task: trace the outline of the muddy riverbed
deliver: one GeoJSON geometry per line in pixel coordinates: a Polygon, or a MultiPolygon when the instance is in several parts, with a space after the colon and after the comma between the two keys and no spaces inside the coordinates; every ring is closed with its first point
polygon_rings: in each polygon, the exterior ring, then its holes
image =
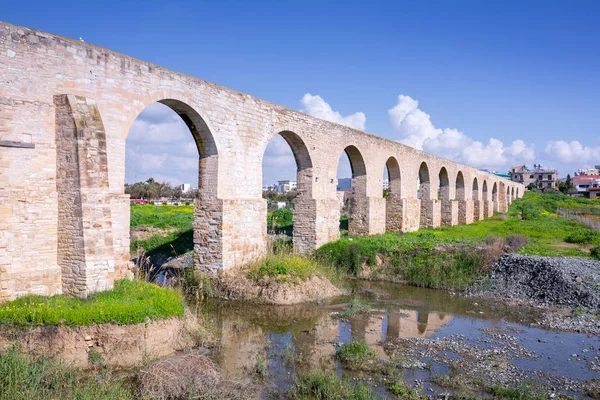
{"type": "Polygon", "coordinates": [[[577,397],[597,393],[600,380],[599,340],[597,336],[540,329],[531,325],[543,318],[543,310],[526,307],[508,307],[495,302],[457,296],[447,292],[395,284],[360,281],[353,283],[349,294],[320,304],[308,304],[296,306],[274,306],[212,300],[202,307],[215,320],[221,331],[218,346],[210,354],[226,379],[237,381],[255,380],[257,372],[264,373],[265,396],[289,388],[297,374],[311,370],[334,371],[344,376],[366,379],[385,399],[388,395],[385,375],[345,370],[335,357],[338,347],[352,340],[364,340],[383,363],[391,363],[409,385],[421,387],[424,395],[435,397],[447,395],[485,396],[491,387],[533,385],[550,394],[566,394],[577,397]],[[354,297],[369,305],[370,312],[342,319],[338,315],[354,297]]]}

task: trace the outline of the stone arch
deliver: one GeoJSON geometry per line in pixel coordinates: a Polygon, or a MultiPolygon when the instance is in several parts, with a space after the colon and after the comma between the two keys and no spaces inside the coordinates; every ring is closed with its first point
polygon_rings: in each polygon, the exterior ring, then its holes
{"type": "Polygon", "coordinates": [[[511,189],[511,202],[515,200],[515,189],[513,186],[511,189]]]}
{"type": "Polygon", "coordinates": [[[435,206],[438,200],[433,200],[431,196],[431,183],[428,164],[424,161],[420,165],[418,172],[419,186],[419,193],[421,215],[420,216],[420,228],[433,227],[435,223],[434,219],[435,217],[435,206]]]}
{"type": "MultiPolygon", "coordinates": [[[[218,160],[219,154],[213,134],[205,120],[195,108],[183,101],[171,98],[166,98],[155,101],[172,109],[183,121],[192,135],[198,152],[198,194],[194,201],[194,222],[193,235],[194,261],[195,267],[207,271],[212,272],[223,268],[222,227],[222,217],[223,211],[222,202],[218,197],[218,160]]],[[[127,136],[131,127],[133,122],[127,132],[127,136]]]]}
{"type": "Polygon", "coordinates": [[[466,199],[465,183],[464,178],[462,171],[458,171],[455,184],[455,196],[456,200],[463,201],[466,199]]]}
{"type": "Polygon", "coordinates": [[[299,135],[289,130],[285,130],[279,132],[270,139],[277,135],[281,136],[289,146],[294,157],[297,171],[296,174],[296,190],[297,194],[293,203],[294,207],[293,220],[293,242],[294,250],[300,253],[306,253],[315,249],[316,245],[316,218],[314,202],[312,197],[313,183],[313,167],[311,155],[305,143],[299,135]]]}
{"type": "Polygon", "coordinates": [[[397,232],[401,232],[403,227],[403,204],[401,194],[401,174],[399,165],[397,159],[391,155],[386,162],[385,167],[387,169],[389,180],[389,186],[388,195],[386,199],[386,230],[397,232]]]}
{"type": "Polygon", "coordinates": [[[482,219],[482,215],[481,198],[477,177],[474,177],[472,185],[473,210],[473,220],[478,221],[482,219]]]}
{"type": "Polygon", "coordinates": [[[348,205],[348,233],[351,235],[369,235],[369,227],[368,212],[369,204],[367,196],[367,174],[365,161],[361,153],[357,147],[353,145],[349,145],[344,150],[349,160],[352,174],[352,189],[348,205]]]}
{"type": "Polygon", "coordinates": [[[472,222],[472,218],[473,212],[471,206],[472,202],[467,202],[466,195],[464,175],[463,175],[462,171],[458,171],[456,176],[455,183],[455,199],[458,204],[457,224],[468,224],[472,222]]]}
{"type": "Polygon", "coordinates": [[[500,212],[499,197],[498,183],[496,182],[495,181],[492,187],[492,197],[493,211],[496,212],[500,212]]]}
{"type": "Polygon", "coordinates": [[[483,214],[482,219],[485,218],[489,217],[490,213],[490,205],[488,189],[488,184],[487,180],[484,179],[482,186],[482,204],[483,214]]]}
{"type": "Polygon", "coordinates": [[[437,194],[440,201],[441,215],[441,224],[447,226],[457,225],[457,210],[454,209],[455,202],[452,201],[450,197],[451,190],[450,189],[450,182],[448,174],[446,167],[441,167],[441,168],[438,174],[439,189],[437,194]]]}
{"type": "Polygon", "coordinates": [[[424,199],[431,199],[431,186],[430,182],[429,169],[425,161],[423,161],[420,165],[418,173],[419,185],[419,199],[423,200],[424,199]]]}
{"type": "Polygon", "coordinates": [[[509,204],[510,206],[511,200],[512,202],[510,190],[511,188],[507,186],[506,197],[506,199],[505,199],[507,207],[508,207],[509,204]]]}
{"type": "Polygon", "coordinates": [[[446,167],[442,167],[438,175],[439,179],[439,199],[443,201],[449,201],[450,199],[450,188],[448,174],[446,167]]]}
{"type": "Polygon", "coordinates": [[[389,190],[390,194],[394,194],[400,197],[401,193],[401,174],[399,164],[395,157],[391,156],[386,162],[385,167],[388,171],[389,183],[389,190]]]}

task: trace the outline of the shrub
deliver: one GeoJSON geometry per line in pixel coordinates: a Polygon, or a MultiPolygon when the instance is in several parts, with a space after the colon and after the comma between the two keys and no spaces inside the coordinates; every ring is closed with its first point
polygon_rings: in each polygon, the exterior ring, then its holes
{"type": "Polygon", "coordinates": [[[509,247],[510,247],[513,252],[517,252],[517,251],[525,246],[529,243],[529,239],[526,237],[520,234],[513,234],[507,236],[506,241],[509,247]]]}
{"type": "Polygon", "coordinates": [[[587,244],[600,243],[600,232],[590,229],[582,228],[577,230],[569,235],[565,238],[565,242],[570,243],[587,244]]]}
{"type": "Polygon", "coordinates": [[[600,245],[598,245],[591,249],[590,252],[591,257],[595,259],[600,260],[600,245]]]}
{"type": "Polygon", "coordinates": [[[336,353],[336,357],[345,362],[350,361],[354,361],[375,356],[374,352],[370,350],[367,344],[364,340],[352,340],[341,347],[336,353]]]}

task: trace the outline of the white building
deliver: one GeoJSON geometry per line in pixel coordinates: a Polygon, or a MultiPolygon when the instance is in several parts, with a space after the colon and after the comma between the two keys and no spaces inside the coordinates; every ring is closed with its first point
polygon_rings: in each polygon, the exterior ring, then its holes
{"type": "Polygon", "coordinates": [[[180,185],[180,186],[182,190],[182,192],[186,192],[190,190],[191,189],[191,185],[188,183],[184,183],[180,185]]]}
{"type": "Polygon", "coordinates": [[[277,190],[280,193],[286,193],[297,189],[297,183],[296,181],[286,180],[280,180],[282,181],[278,181],[277,190]]]}

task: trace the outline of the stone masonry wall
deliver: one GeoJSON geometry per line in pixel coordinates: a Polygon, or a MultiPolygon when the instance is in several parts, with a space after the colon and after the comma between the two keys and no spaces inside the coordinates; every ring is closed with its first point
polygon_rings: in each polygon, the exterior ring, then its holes
{"type": "Polygon", "coordinates": [[[358,180],[351,226],[355,234],[383,233],[387,226],[409,232],[421,226],[440,226],[443,210],[435,192],[442,169],[449,183],[449,199],[459,207],[451,206],[451,222],[465,200],[455,198],[454,187],[459,171],[469,185],[475,178],[490,187],[501,181],[521,197],[526,188],[502,178],[419,151],[400,143],[309,116],[206,81],[171,71],[94,45],[0,22],[0,300],[28,293],[51,294],[63,292],[82,294],[111,287],[113,279],[129,275],[129,223],[128,198],[124,193],[126,137],[134,120],[145,107],[159,101],[173,109],[185,121],[198,145],[200,194],[195,206],[194,245],[196,266],[213,271],[232,267],[258,259],[267,252],[266,204],[262,197],[262,158],[272,136],[280,134],[291,144],[303,181],[304,195],[298,205],[296,248],[307,252],[339,237],[339,205],[336,194],[337,163],[342,152],[350,146],[362,162],[361,171],[354,177],[358,180]],[[399,197],[391,204],[382,198],[382,176],[389,158],[397,160],[399,197]],[[428,170],[432,189],[426,198],[418,199],[417,176],[423,162],[428,170]],[[64,100],[67,95],[72,121],[64,100]],[[81,137],[68,137],[74,130],[81,137]]]}

